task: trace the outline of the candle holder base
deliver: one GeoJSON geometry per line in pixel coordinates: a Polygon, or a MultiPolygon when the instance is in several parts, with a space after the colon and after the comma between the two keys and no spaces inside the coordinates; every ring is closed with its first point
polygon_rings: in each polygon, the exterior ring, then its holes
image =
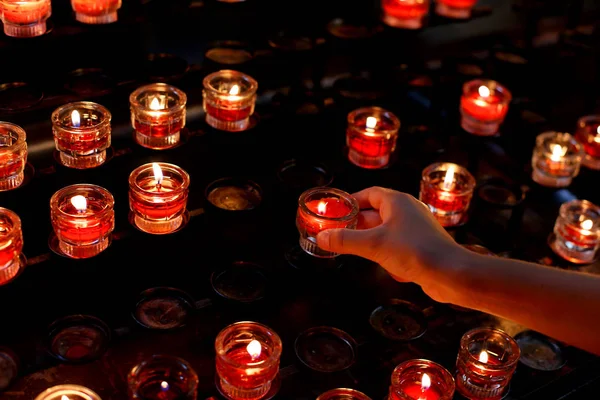
{"type": "Polygon", "coordinates": [[[393,299],[386,305],[380,306],[373,311],[370,316],[369,321],[372,328],[387,339],[398,341],[410,341],[421,337],[426,331],[428,326],[426,318],[422,310],[413,304],[402,300],[393,299]]]}
{"type": "Polygon", "coordinates": [[[135,140],[140,146],[151,149],[156,150],[163,150],[172,148],[178,145],[180,141],[181,137],[180,131],[175,132],[168,135],[159,137],[146,135],[136,130],[135,135],[135,140]]]}
{"type": "Polygon", "coordinates": [[[106,149],[102,151],[91,155],[84,156],[78,155],[73,156],[64,152],[59,152],[59,158],[60,164],[66,167],[76,169],[89,169],[97,167],[105,163],[107,158],[106,153],[106,149]]]}
{"type": "Polygon", "coordinates": [[[389,154],[381,156],[375,157],[369,157],[350,149],[348,152],[348,160],[353,164],[358,167],[366,169],[380,169],[384,168],[388,166],[391,158],[389,154]]]}
{"type": "Polygon", "coordinates": [[[534,168],[532,174],[532,180],[540,185],[547,187],[554,188],[559,188],[568,187],[572,183],[573,177],[571,176],[560,176],[552,175],[548,174],[541,170],[534,168]]]}
{"type": "Polygon", "coordinates": [[[567,363],[563,353],[563,349],[561,345],[555,341],[537,332],[528,330],[521,332],[515,336],[515,340],[518,344],[521,351],[520,362],[530,368],[541,371],[555,371],[560,369],[567,363]]]}
{"type": "Polygon", "coordinates": [[[16,258],[14,259],[6,265],[0,268],[0,286],[5,285],[11,282],[17,278],[23,270],[27,264],[26,258],[22,253],[16,258]]]}
{"type": "Polygon", "coordinates": [[[75,19],[80,22],[86,24],[108,24],[118,21],[118,15],[117,11],[116,11],[105,14],[95,16],[77,12],[75,14],[75,19]]]}
{"type": "Polygon", "coordinates": [[[600,170],[600,158],[597,158],[592,156],[586,153],[582,160],[582,164],[588,168],[591,169],[596,170],[600,170]]]}
{"type": "Polygon", "coordinates": [[[281,385],[281,380],[278,374],[274,380],[258,388],[247,390],[237,388],[230,385],[222,379],[216,373],[215,378],[215,385],[219,393],[228,400],[271,400],[278,392],[281,385]]]}
{"type": "Polygon", "coordinates": [[[52,233],[49,239],[49,247],[55,254],[69,258],[76,259],[84,259],[93,257],[97,255],[108,248],[112,240],[112,236],[110,235],[100,239],[96,243],[89,245],[73,245],[59,240],[56,234],[52,233]]]}
{"type": "Polygon", "coordinates": [[[295,351],[298,358],[305,366],[315,371],[332,373],[345,370],[354,364],[356,353],[357,345],[355,341],[348,333],[336,328],[325,326],[321,326],[308,329],[300,334],[295,341],[295,351]]]}
{"type": "Polygon", "coordinates": [[[166,287],[147,289],[140,294],[134,310],[131,315],[135,321],[144,328],[156,330],[169,330],[178,328],[184,326],[188,317],[194,308],[194,300],[185,292],[178,289],[166,287]]]}
{"type": "Polygon", "coordinates": [[[211,276],[211,283],[215,292],[227,300],[232,300],[237,302],[248,303],[262,299],[266,295],[268,280],[265,269],[260,265],[249,262],[242,262],[235,262],[231,265],[227,267],[214,272],[211,276]]]}
{"type": "Polygon", "coordinates": [[[299,242],[300,246],[305,252],[314,257],[323,258],[333,258],[338,256],[341,254],[333,252],[324,250],[319,247],[316,242],[316,237],[300,237],[299,242]]]}
{"type": "Polygon", "coordinates": [[[141,231],[150,234],[161,235],[174,233],[182,229],[186,225],[189,220],[189,212],[187,211],[179,216],[169,220],[149,220],[141,217],[132,212],[129,213],[129,220],[132,225],[141,231]]]}
{"type": "Polygon", "coordinates": [[[461,127],[467,132],[477,136],[493,136],[497,135],[500,127],[500,122],[496,121],[482,121],[475,118],[461,111],[461,127]]]}
{"type": "Polygon", "coordinates": [[[457,392],[466,399],[471,400],[501,400],[507,397],[510,388],[510,384],[505,387],[486,388],[475,385],[468,381],[462,379],[457,375],[455,384],[457,392]]]}
{"type": "Polygon", "coordinates": [[[11,385],[17,376],[19,372],[20,361],[18,356],[11,350],[7,348],[0,348],[0,371],[2,371],[0,377],[0,391],[3,391],[11,385]]]}
{"type": "Polygon", "coordinates": [[[234,132],[244,131],[250,128],[250,117],[242,120],[236,121],[227,121],[215,118],[207,113],[206,116],[206,120],[207,124],[216,129],[225,131],[234,132]]]}
{"type": "Polygon", "coordinates": [[[40,36],[45,34],[47,30],[47,26],[46,21],[41,21],[43,22],[39,22],[27,25],[12,24],[5,22],[4,25],[4,33],[8,36],[18,38],[24,38],[35,37],[40,36]]]}
{"type": "Polygon", "coordinates": [[[551,249],[560,257],[574,264],[584,265],[594,263],[598,258],[598,252],[596,248],[585,247],[579,246],[575,243],[562,239],[554,233],[551,233],[548,238],[548,243],[551,249]]]}
{"type": "Polygon", "coordinates": [[[470,19],[472,12],[472,7],[453,7],[441,2],[437,1],[436,3],[435,12],[437,14],[444,17],[456,19],[470,19]]]}
{"type": "Polygon", "coordinates": [[[0,192],[3,191],[7,191],[15,189],[22,185],[25,176],[24,172],[20,172],[20,173],[7,177],[0,179],[0,192]]]}
{"type": "Polygon", "coordinates": [[[343,264],[342,260],[338,257],[332,258],[320,258],[310,255],[303,250],[298,244],[285,251],[285,260],[293,267],[300,270],[311,271],[322,271],[339,269],[343,264]]]}
{"type": "Polygon", "coordinates": [[[458,212],[450,211],[443,211],[436,208],[430,205],[427,205],[439,223],[444,227],[449,228],[454,227],[458,227],[464,225],[468,220],[468,213],[465,211],[458,212]]]}
{"type": "Polygon", "coordinates": [[[76,364],[88,362],[98,359],[108,348],[111,336],[109,327],[101,320],[93,316],[79,315],[73,315],[58,320],[52,323],[48,329],[47,346],[49,353],[54,357],[61,361],[76,364]]]}
{"type": "Polygon", "coordinates": [[[382,22],[389,26],[394,28],[409,29],[414,30],[423,28],[423,17],[409,18],[403,19],[405,18],[399,18],[392,16],[388,14],[384,14],[382,18],[382,22]]]}

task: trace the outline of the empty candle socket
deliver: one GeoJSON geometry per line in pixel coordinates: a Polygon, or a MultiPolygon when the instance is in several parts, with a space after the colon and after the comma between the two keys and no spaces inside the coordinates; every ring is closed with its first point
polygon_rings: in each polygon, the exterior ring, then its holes
{"type": "Polygon", "coordinates": [[[59,159],[61,164],[67,167],[77,169],[84,169],[93,168],[103,164],[106,160],[106,150],[111,146],[111,114],[104,106],[91,102],[76,102],[64,105],[56,109],[52,114],[52,129],[56,148],[59,153],[59,159]]]}
{"type": "Polygon", "coordinates": [[[180,358],[164,355],[154,355],[135,366],[129,373],[127,377],[127,381],[129,390],[129,398],[137,400],[161,400],[165,399],[190,400],[196,400],[199,381],[197,373],[188,362],[180,358]]]}
{"type": "Polygon", "coordinates": [[[26,133],[21,127],[7,122],[0,122],[0,191],[5,191],[14,189],[20,186],[24,180],[24,171],[27,160],[27,152],[26,133]]]}
{"type": "Polygon", "coordinates": [[[38,395],[34,400],[63,400],[67,399],[80,400],[102,400],[98,394],[86,387],[78,385],[67,384],[63,385],[58,385],[45,390],[38,395]]]}
{"type": "Polygon", "coordinates": [[[573,200],[561,205],[554,229],[552,237],[551,235],[550,245],[554,252],[563,258],[571,262],[578,264],[586,264],[594,262],[597,258],[598,250],[600,246],[600,207],[586,200],[573,200]]]}
{"type": "Polygon", "coordinates": [[[463,91],[460,102],[461,126],[464,130],[472,134],[480,136],[492,136],[498,133],[499,127],[503,122],[508,111],[512,95],[508,89],[496,81],[476,79],[465,83],[463,86],[463,91]]]}
{"type": "Polygon", "coordinates": [[[551,131],[540,134],[537,136],[532,158],[532,179],[537,183],[543,186],[557,188],[569,186],[574,178],[578,175],[581,163],[584,153],[582,146],[573,136],[568,133],[563,133],[551,131]]]}
{"type": "Polygon", "coordinates": [[[106,24],[115,22],[118,18],[118,10],[121,6],[121,0],[71,0],[72,7],[75,13],[75,17],[77,21],[87,24],[106,24]]]}
{"type": "Polygon", "coordinates": [[[21,269],[22,265],[22,257],[23,239],[21,221],[17,214],[10,210],[0,207],[0,285],[4,285],[14,279],[21,269]]]}
{"type": "Polygon", "coordinates": [[[436,14],[449,18],[458,19],[467,19],[471,17],[472,10],[478,0],[436,0],[436,4],[435,9],[436,14]]]}
{"type": "Polygon", "coordinates": [[[12,0],[0,0],[0,18],[4,25],[4,33],[8,36],[21,38],[34,37],[42,35],[47,31],[46,20],[51,16],[51,0],[22,0],[18,1],[12,0]]]}
{"type": "Polygon", "coordinates": [[[253,78],[240,72],[232,70],[221,70],[206,76],[203,81],[203,106],[206,113],[206,122],[211,126],[217,129],[231,132],[247,130],[250,125],[250,117],[254,112],[258,83],[253,78]]]}
{"type": "Polygon", "coordinates": [[[588,168],[596,170],[600,170],[600,115],[592,115],[583,117],[578,120],[577,129],[574,137],[582,144],[585,152],[582,162],[588,168]]]}
{"type": "Polygon", "coordinates": [[[187,95],[182,91],[163,82],[142,86],[131,93],[130,98],[131,123],[135,131],[135,141],[143,147],[158,150],[171,148],[179,144],[181,137],[181,132],[186,123],[186,111],[187,95]]]}

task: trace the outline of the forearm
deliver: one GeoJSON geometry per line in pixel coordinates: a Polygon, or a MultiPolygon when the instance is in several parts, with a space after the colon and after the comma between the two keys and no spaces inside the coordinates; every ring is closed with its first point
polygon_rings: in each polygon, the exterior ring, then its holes
{"type": "Polygon", "coordinates": [[[456,261],[460,265],[457,269],[455,285],[460,288],[455,303],[459,305],[509,319],[552,337],[600,355],[600,339],[597,334],[600,329],[600,277],[592,275],[562,270],[519,261],[481,255],[469,252],[461,252],[456,261]]]}

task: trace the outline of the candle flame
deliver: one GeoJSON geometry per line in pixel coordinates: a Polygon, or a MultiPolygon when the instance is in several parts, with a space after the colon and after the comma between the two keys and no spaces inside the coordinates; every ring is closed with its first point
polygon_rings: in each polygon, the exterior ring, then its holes
{"type": "Polygon", "coordinates": [[[600,143],[600,125],[599,125],[596,130],[597,133],[595,137],[594,136],[594,141],[598,143],[600,143]]]}
{"type": "Polygon", "coordinates": [[[443,185],[443,189],[448,190],[452,189],[452,184],[454,180],[455,168],[451,165],[446,172],[444,179],[443,185]]]}
{"type": "Polygon", "coordinates": [[[550,159],[553,161],[560,161],[562,157],[564,157],[568,150],[566,146],[563,146],[559,144],[555,144],[551,146],[552,152],[550,159]]]}
{"type": "Polygon", "coordinates": [[[235,84],[230,88],[229,93],[231,95],[238,95],[240,92],[240,87],[236,84],[235,84]]]}
{"type": "Polygon", "coordinates": [[[587,219],[581,223],[581,228],[585,230],[590,230],[593,226],[593,221],[589,219],[587,219]]]}
{"type": "Polygon", "coordinates": [[[159,185],[160,185],[163,179],[163,175],[162,170],[159,165],[158,163],[152,163],[153,172],[157,187],[159,185]]]}
{"type": "Polygon", "coordinates": [[[488,353],[484,350],[483,349],[479,355],[479,362],[486,363],[487,363],[489,358],[488,353]]]}
{"type": "Polygon", "coordinates": [[[318,214],[324,215],[326,213],[327,203],[323,201],[320,201],[317,207],[317,210],[318,214]]]}
{"type": "Polygon", "coordinates": [[[486,98],[489,97],[491,92],[487,86],[480,86],[478,89],[479,96],[482,97],[486,98]]]}
{"type": "Polygon", "coordinates": [[[367,117],[366,122],[366,128],[370,129],[374,129],[377,125],[378,120],[374,117],[367,117]]]}
{"type": "Polygon", "coordinates": [[[431,384],[431,380],[428,374],[426,373],[424,373],[422,377],[421,383],[421,387],[422,391],[424,391],[430,388],[431,384]]]}
{"type": "Polygon", "coordinates": [[[247,345],[246,349],[247,351],[250,355],[253,360],[259,357],[262,351],[262,347],[259,341],[255,340],[253,340],[247,345]]]}
{"type": "Polygon", "coordinates": [[[61,400],[70,400],[68,396],[64,395],[62,395],[61,398],[61,400]]]}
{"type": "Polygon", "coordinates": [[[153,110],[158,110],[162,109],[159,98],[158,97],[154,97],[151,102],[149,108],[153,110]]]}
{"type": "Polygon", "coordinates": [[[600,124],[597,128],[597,130],[596,130],[598,135],[600,135],[600,124]]]}
{"type": "Polygon", "coordinates": [[[79,127],[80,125],[80,115],[78,111],[77,110],[73,110],[71,114],[71,120],[73,127],[79,127]]]}
{"type": "Polygon", "coordinates": [[[169,386],[168,382],[164,381],[162,381],[160,385],[162,390],[164,391],[168,390],[170,386],[169,386]]]}
{"type": "Polygon", "coordinates": [[[87,201],[85,197],[81,195],[75,195],[77,196],[73,196],[70,200],[72,205],[80,212],[85,211],[87,207],[87,201]]]}

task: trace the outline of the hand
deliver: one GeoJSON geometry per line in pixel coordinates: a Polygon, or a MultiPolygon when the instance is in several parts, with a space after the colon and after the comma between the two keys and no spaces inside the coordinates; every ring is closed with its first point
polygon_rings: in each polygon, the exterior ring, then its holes
{"type": "Polygon", "coordinates": [[[332,229],[321,232],[317,237],[319,247],[342,254],[351,254],[363,257],[379,264],[398,281],[410,281],[419,284],[426,293],[436,301],[451,303],[455,293],[451,286],[460,271],[453,270],[451,266],[442,266],[441,260],[454,254],[459,254],[466,250],[459,246],[438,222],[424,203],[405,193],[379,187],[372,187],[352,195],[357,199],[361,210],[357,230],[343,229],[332,229]]]}

